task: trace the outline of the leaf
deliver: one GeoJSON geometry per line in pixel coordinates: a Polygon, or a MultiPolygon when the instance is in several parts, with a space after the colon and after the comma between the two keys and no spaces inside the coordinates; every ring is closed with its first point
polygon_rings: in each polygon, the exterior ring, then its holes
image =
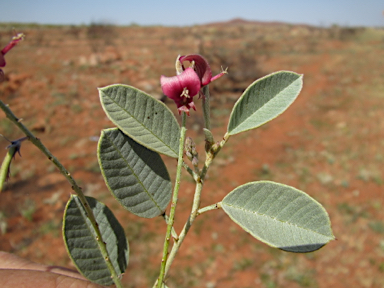
{"type": "Polygon", "coordinates": [[[172,184],[168,172],[164,163],[159,154],[140,145],[116,128],[103,130],[99,141],[97,154],[103,177],[109,189],[116,199],[122,204],[124,208],[138,216],[148,218],[153,218],[163,213],[170,201],[172,192],[172,184]]]}
{"type": "Polygon", "coordinates": [[[305,193],[292,187],[277,183],[266,181],[260,181],[258,182],[252,182],[238,187],[226,196],[222,202],[222,208],[229,217],[246,231],[259,240],[273,247],[292,252],[308,252],[315,251],[334,239],[328,214],[322,206],[315,200],[305,193]]]}
{"type": "MultiPolygon", "coordinates": [[[[64,213],[63,230],[64,241],[69,255],[82,275],[88,279],[100,285],[112,285],[113,281],[111,278],[111,274],[101,253],[96,238],[96,234],[83,206],[77,196],[73,195],[68,202],[64,213]]],[[[102,203],[91,197],[86,197],[89,205],[96,219],[102,238],[105,243],[112,264],[115,270],[119,274],[123,274],[128,264],[129,256],[129,246],[122,227],[117,220],[109,208],[102,203]]]]}
{"type": "Polygon", "coordinates": [[[302,87],[302,75],[287,71],[280,71],[266,76],[257,80],[246,89],[235,105],[231,113],[229,123],[227,128],[229,135],[234,135],[244,131],[256,128],[275,118],[286,110],[293,102],[297,97],[302,87]]]}
{"type": "Polygon", "coordinates": [[[102,106],[109,119],[126,134],[137,142],[151,150],[174,158],[178,158],[178,152],[180,132],[180,127],[174,115],[164,103],[155,99],[149,95],[133,87],[119,84],[115,84],[103,88],[99,88],[99,93],[102,106]]]}
{"type": "Polygon", "coordinates": [[[209,129],[203,128],[203,130],[205,137],[205,141],[212,144],[213,142],[214,144],[214,138],[212,133],[209,129]]]}

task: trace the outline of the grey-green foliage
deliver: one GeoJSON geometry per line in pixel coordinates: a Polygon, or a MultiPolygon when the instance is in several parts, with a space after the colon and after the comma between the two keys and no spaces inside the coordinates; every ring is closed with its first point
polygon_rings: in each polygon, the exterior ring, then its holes
{"type": "Polygon", "coordinates": [[[222,209],[229,215],[231,219],[256,238],[270,246],[279,248],[286,251],[295,252],[310,252],[320,248],[330,241],[334,239],[330,224],[329,216],[323,207],[315,200],[305,193],[292,187],[277,183],[266,181],[259,181],[246,184],[238,187],[226,196],[222,202],[222,209]]]}
{"type": "Polygon", "coordinates": [[[122,204],[124,208],[141,217],[150,218],[156,217],[164,212],[171,199],[172,190],[172,186],[168,172],[164,163],[159,154],[144,147],[133,140],[116,128],[103,130],[99,142],[97,153],[101,170],[107,185],[114,197],[122,204]]]}
{"type": "MultiPolygon", "coordinates": [[[[72,196],[67,204],[64,215],[63,232],[64,240],[68,253],[80,272],[88,279],[100,285],[111,285],[115,282],[111,279],[111,274],[101,253],[96,238],[96,234],[84,208],[77,196],[72,196]]],[[[114,268],[118,275],[124,273],[128,264],[129,256],[129,246],[123,229],[109,208],[102,203],[91,197],[86,197],[89,205],[96,219],[102,238],[106,245],[110,260],[114,268]]]]}
{"type": "Polygon", "coordinates": [[[230,135],[234,135],[244,131],[256,128],[264,124],[273,119],[285,111],[293,102],[301,91],[302,85],[302,75],[293,72],[283,71],[273,73],[257,80],[248,87],[236,103],[231,113],[227,130],[230,135]]]}
{"type": "Polygon", "coordinates": [[[124,132],[137,142],[151,150],[167,155],[171,157],[177,158],[178,154],[180,127],[174,115],[165,104],[149,95],[133,87],[127,85],[115,84],[98,89],[102,106],[106,114],[112,122],[124,132]]]}
{"type": "MultiPolygon", "coordinates": [[[[117,84],[98,89],[103,109],[109,118],[118,128],[107,129],[102,131],[97,151],[98,159],[104,179],[113,196],[128,210],[141,217],[152,218],[164,213],[171,199],[172,193],[172,186],[168,172],[158,152],[178,159],[179,147],[180,127],[174,115],[164,104],[145,93],[131,86],[117,84]]],[[[331,228],[328,214],[319,203],[303,192],[285,185],[267,181],[247,183],[237,188],[227,195],[219,205],[231,219],[256,238],[270,246],[293,252],[308,252],[317,250],[334,238],[331,228]]],[[[287,71],[280,71],[257,80],[246,89],[233,108],[227,128],[227,137],[216,145],[224,145],[229,136],[261,126],[285,111],[294,102],[302,87],[302,75],[287,71]]],[[[89,279],[103,285],[113,284],[109,272],[95,240],[95,235],[78,198],[74,195],[69,202],[65,213],[64,228],[64,236],[69,253],[83,275],[89,279]]],[[[89,197],[90,203],[102,232],[102,238],[113,258],[112,263],[118,273],[123,273],[128,262],[128,245],[121,227],[106,206],[89,197]]],[[[214,141],[212,133],[208,129],[204,129],[207,155],[212,152],[214,141]]],[[[206,115],[210,109],[204,109],[206,115]]]]}

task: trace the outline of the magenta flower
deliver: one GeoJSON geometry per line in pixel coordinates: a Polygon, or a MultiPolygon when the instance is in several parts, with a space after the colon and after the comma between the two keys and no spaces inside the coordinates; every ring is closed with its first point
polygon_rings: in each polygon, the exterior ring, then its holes
{"type": "Polygon", "coordinates": [[[177,106],[180,115],[182,111],[187,113],[189,116],[189,111],[192,107],[196,111],[195,105],[193,101],[193,97],[199,93],[201,87],[199,75],[191,68],[187,68],[180,74],[176,76],[170,77],[161,76],[160,80],[162,89],[164,94],[175,102],[177,106]]]}
{"type": "MultiPolygon", "coordinates": [[[[181,63],[182,70],[185,70],[183,64],[184,61],[189,61],[192,65],[192,66],[199,77],[201,84],[202,87],[219,78],[228,72],[226,70],[213,77],[212,76],[212,72],[210,67],[206,59],[200,55],[196,54],[189,54],[191,55],[179,56],[177,60],[181,63]]],[[[179,72],[178,64],[177,62],[176,65],[177,69],[179,72]]]]}
{"type": "Polygon", "coordinates": [[[226,70],[222,72],[214,77],[212,77],[212,73],[209,65],[205,58],[196,54],[190,54],[192,55],[178,56],[176,60],[176,68],[177,76],[169,77],[161,76],[161,84],[163,92],[166,96],[174,100],[179,110],[179,114],[183,111],[189,115],[190,108],[196,109],[192,98],[197,95],[204,96],[199,90],[204,86],[226,74],[226,70]],[[191,64],[191,67],[185,69],[183,62],[188,60],[191,64]]]}
{"type": "MultiPolygon", "coordinates": [[[[18,34],[12,38],[11,42],[7,43],[9,44],[3,48],[0,53],[0,67],[5,67],[6,63],[4,56],[4,55],[12,49],[18,42],[24,38],[24,34],[20,33],[18,34]]],[[[3,82],[4,80],[4,73],[0,68],[0,82],[3,82]]]]}

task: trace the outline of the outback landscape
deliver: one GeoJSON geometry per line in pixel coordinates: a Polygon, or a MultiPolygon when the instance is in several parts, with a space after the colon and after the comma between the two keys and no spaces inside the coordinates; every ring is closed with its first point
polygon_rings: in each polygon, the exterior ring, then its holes
{"type": "MultiPolygon", "coordinates": [[[[282,115],[261,127],[232,137],[213,163],[204,186],[201,207],[216,203],[237,186],[255,180],[270,180],[293,186],[307,193],[321,203],[329,214],[336,239],[316,252],[304,254],[294,254],[271,248],[255,239],[230,220],[221,210],[210,211],[198,217],[173,264],[167,283],[168,287],[261,287],[265,288],[290,287],[352,287],[377,288],[384,287],[384,119],[384,28],[346,28],[335,26],[329,28],[279,23],[250,22],[237,19],[227,22],[185,27],[140,26],[136,25],[121,27],[95,23],[85,26],[48,26],[0,23],[0,46],[4,47],[16,32],[25,34],[26,38],[6,55],[7,65],[4,69],[6,80],[0,84],[0,97],[71,173],[87,195],[102,201],[113,211],[126,232],[130,247],[129,265],[122,281],[126,288],[152,287],[159,270],[166,227],[163,218],[143,219],[125,211],[109,192],[100,173],[96,152],[100,130],[114,126],[101,109],[97,88],[117,83],[134,86],[163,101],[177,114],[175,103],[163,97],[160,85],[160,75],[175,76],[175,60],[178,55],[201,54],[208,60],[214,75],[228,66],[228,74],[210,85],[213,134],[218,141],[224,135],[232,107],[246,87],[258,78],[278,70],[290,70],[304,75],[304,87],[298,98],[282,115]]],[[[62,215],[72,190],[69,184],[48,159],[32,144],[26,140],[11,166],[11,176],[0,196],[0,251],[7,251],[39,263],[74,269],[62,239],[62,215]]],[[[184,170],[177,209],[175,230],[180,231],[190,212],[194,187],[184,170]]],[[[187,135],[194,138],[201,158],[204,153],[203,121],[200,100],[194,100],[198,111],[192,111],[187,121],[187,135]]],[[[0,111],[0,133],[12,140],[25,136],[0,111]]],[[[176,160],[163,157],[172,178],[176,173],[176,160]]],[[[0,149],[4,158],[9,143],[1,137],[0,149]]]]}

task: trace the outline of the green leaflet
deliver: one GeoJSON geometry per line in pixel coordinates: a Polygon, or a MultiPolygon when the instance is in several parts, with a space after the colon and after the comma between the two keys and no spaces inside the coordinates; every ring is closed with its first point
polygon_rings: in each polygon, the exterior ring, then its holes
{"type": "MultiPolygon", "coordinates": [[[[88,279],[100,285],[113,285],[110,272],[100,251],[96,238],[96,234],[90,221],[87,217],[85,210],[77,196],[72,196],[68,202],[64,213],[63,228],[63,234],[64,240],[68,253],[82,275],[88,279]]],[[[92,210],[101,233],[102,238],[106,245],[110,260],[115,270],[119,274],[124,273],[128,264],[129,256],[129,246],[123,229],[109,208],[102,203],[91,197],[86,197],[91,209],[92,210]]]]}
{"type": "Polygon", "coordinates": [[[99,142],[97,154],[101,170],[105,181],[112,194],[122,204],[124,208],[141,217],[152,218],[161,215],[165,210],[170,201],[172,193],[172,186],[168,172],[159,154],[140,145],[116,128],[103,130],[99,142]]]}
{"type": "Polygon", "coordinates": [[[248,87],[236,103],[231,113],[227,130],[230,136],[245,131],[256,128],[275,118],[286,110],[291,105],[298,95],[302,87],[302,76],[293,72],[283,71],[273,73],[257,80],[248,87]]]}
{"type": "Polygon", "coordinates": [[[315,200],[305,193],[292,187],[277,183],[266,181],[261,181],[257,182],[252,182],[238,187],[226,196],[222,202],[222,207],[226,214],[246,231],[259,240],[273,247],[292,252],[310,252],[319,249],[330,241],[334,239],[328,214],[322,206],[315,200]]]}
{"type": "Polygon", "coordinates": [[[126,134],[140,144],[154,151],[174,158],[178,158],[178,151],[180,132],[180,127],[175,117],[166,105],[147,94],[133,87],[126,85],[117,84],[99,88],[100,101],[105,112],[111,121],[126,134]]]}

